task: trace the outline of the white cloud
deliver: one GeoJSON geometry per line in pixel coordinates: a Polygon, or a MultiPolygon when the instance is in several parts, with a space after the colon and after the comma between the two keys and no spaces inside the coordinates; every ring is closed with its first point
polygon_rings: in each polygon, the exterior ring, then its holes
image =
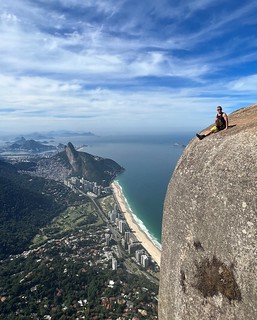
{"type": "Polygon", "coordinates": [[[240,77],[239,79],[232,81],[227,84],[227,88],[230,90],[242,92],[244,91],[249,92],[253,92],[257,99],[256,87],[257,89],[257,74],[255,74],[253,75],[244,77],[240,77]]]}
{"type": "Polygon", "coordinates": [[[249,66],[257,61],[255,33],[251,32],[254,27],[253,13],[257,5],[253,3],[242,4],[236,1],[232,7],[224,5],[221,1],[207,0],[180,2],[176,5],[167,0],[142,2],[136,1],[68,0],[48,1],[13,0],[7,3],[0,2],[0,112],[5,121],[4,126],[12,128],[14,123],[25,126],[29,124],[29,117],[33,117],[33,122],[43,127],[55,123],[65,128],[65,120],[72,126],[82,128],[85,121],[93,130],[106,124],[124,128],[139,126],[169,128],[169,119],[178,126],[186,127],[209,121],[216,104],[220,104],[229,109],[237,105],[242,106],[255,98],[256,78],[251,69],[245,68],[243,78],[238,73],[241,67],[249,66]],[[241,35],[240,26],[249,27],[241,35]]]}

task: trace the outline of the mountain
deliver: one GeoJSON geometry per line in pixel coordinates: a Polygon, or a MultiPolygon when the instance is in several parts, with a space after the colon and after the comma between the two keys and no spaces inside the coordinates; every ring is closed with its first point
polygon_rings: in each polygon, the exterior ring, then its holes
{"type": "Polygon", "coordinates": [[[162,233],[162,256],[161,263],[158,320],[180,320],[203,319],[232,320],[238,319],[255,320],[257,307],[257,283],[256,279],[257,269],[256,233],[257,221],[257,202],[256,197],[257,183],[257,149],[256,145],[257,127],[257,104],[236,111],[229,115],[229,128],[209,136],[200,141],[196,137],[189,143],[178,162],[169,184],[165,200],[162,233]]]}
{"type": "Polygon", "coordinates": [[[42,152],[52,150],[56,150],[56,147],[51,145],[46,145],[40,142],[33,140],[27,140],[23,137],[20,138],[10,145],[9,144],[8,150],[13,151],[19,151],[38,152],[42,152]]]}
{"type": "Polygon", "coordinates": [[[91,132],[80,131],[78,132],[67,130],[57,130],[53,131],[54,130],[47,132],[43,132],[37,133],[39,132],[34,132],[29,134],[25,134],[26,138],[35,139],[54,139],[54,137],[67,137],[86,136],[94,136],[96,135],[91,132]]]}
{"type": "Polygon", "coordinates": [[[15,168],[22,172],[26,172],[34,176],[42,177],[44,178],[62,182],[69,177],[74,176],[93,182],[97,182],[97,184],[102,185],[104,180],[105,181],[104,185],[109,185],[114,180],[116,176],[125,170],[119,164],[112,160],[96,156],[83,152],[78,151],[74,148],[73,144],[69,142],[64,148],[64,151],[59,152],[53,156],[49,157],[43,157],[38,160],[34,159],[33,161],[26,161],[15,163],[15,168]]]}
{"type": "Polygon", "coordinates": [[[60,130],[58,131],[51,131],[50,130],[49,135],[61,137],[84,136],[95,136],[95,134],[89,131],[90,132],[81,131],[77,132],[66,130],[60,130]]]}
{"type": "Polygon", "coordinates": [[[118,173],[121,173],[124,169],[114,161],[110,159],[107,159],[92,155],[88,153],[76,151],[73,145],[69,142],[64,151],[60,156],[67,160],[72,170],[72,175],[84,177],[87,180],[91,181],[95,181],[99,183],[104,179],[108,183],[114,179],[118,173]]]}

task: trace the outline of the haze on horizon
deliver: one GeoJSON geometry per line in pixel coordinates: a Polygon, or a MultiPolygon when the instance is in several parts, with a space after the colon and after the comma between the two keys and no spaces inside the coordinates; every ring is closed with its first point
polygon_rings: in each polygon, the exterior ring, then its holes
{"type": "Polygon", "coordinates": [[[221,105],[228,114],[236,109],[256,103],[257,71],[257,55],[256,26],[257,1],[239,1],[201,0],[184,2],[160,0],[137,1],[133,0],[54,0],[48,1],[36,0],[13,0],[0,2],[0,133],[19,133],[65,129],[77,131],[91,131],[96,134],[111,133],[169,132],[194,130],[198,131],[210,124],[213,120],[217,104],[221,105]]]}

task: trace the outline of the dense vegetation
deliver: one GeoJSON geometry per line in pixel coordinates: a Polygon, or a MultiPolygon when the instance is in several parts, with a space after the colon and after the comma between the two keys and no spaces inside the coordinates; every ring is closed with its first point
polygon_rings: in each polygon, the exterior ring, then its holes
{"type": "MultiPolygon", "coordinates": [[[[54,181],[19,173],[14,166],[0,160],[0,305],[0,319],[10,320],[41,319],[63,320],[70,319],[122,319],[157,319],[157,300],[158,286],[150,281],[145,272],[134,274],[138,268],[133,260],[125,261],[124,256],[120,256],[121,245],[113,240],[113,247],[106,244],[106,232],[109,232],[94,204],[85,197],[74,193],[62,184],[54,181]],[[114,256],[118,262],[118,270],[112,271],[112,260],[114,256]]],[[[107,212],[112,209],[108,201],[104,201],[104,206],[108,207],[107,212]]]]}
{"type": "MultiPolygon", "coordinates": [[[[0,316],[7,320],[26,319],[41,319],[50,314],[52,320],[69,319],[89,319],[104,319],[111,318],[116,319],[120,316],[127,314],[125,319],[129,319],[138,314],[138,308],[147,310],[147,319],[156,319],[157,310],[156,309],[157,304],[154,298],[157,293],[157,286],[153,284],[144,277],[130,274],[121,268],[116,271],[112,271],[110,265],[106,270],[99,266],[89,267],[82,261],[77,261],[74,263],[73,259],[62,259],[55,248],[52,252],[48,251],[46,259],[40,259],[35,255],[30,255],[26,258],[20,257],[16,259],[7,261],[0,265],[0,288],[3,296],[6,300],[0,304],[0,316]],[[108,286],[111,279],[114,286],[108,286]]],[[[146,319],[143,315],[140,319],[146,319]]]]}
{"type": "MultiPolygon", "coordinates": [[[[1,251],[0,254],[0,259],[2,259],[10,254],[16,254],[26,249],[40,227],[44,226],[67,207],[68,204],[78,200],[78,197],[70,192],[66,187],[56,182],[26,175],[22,175],[17,172],[13,166],[0,160],[0,235],[1,233],[0,242],[1,251]]],[[[81,198],[79,200],[81,203],[81,198]]]]}

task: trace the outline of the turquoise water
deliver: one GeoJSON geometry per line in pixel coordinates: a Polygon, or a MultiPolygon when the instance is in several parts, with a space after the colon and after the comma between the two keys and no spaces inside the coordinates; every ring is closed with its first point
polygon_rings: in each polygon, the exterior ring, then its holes
{"type": "Polygon", "coordinates": [[[137,218],[137,221],[142,229],[148,233],[148,234],[157,245],[161,242],[161,232],[163,205],[167,187],[172,174],[178,160],[191,136],[184,136],[132,137],[98,138],[88,142],[88,146],[82,150],[91,154],[113,159],[125,168],[125,172],[120,175],[117,179],[122,188],[125,197],[130,207],[137,218]]]}
{"type": "Polygon", "coordinates": [[[161,239],[161,233],[163,206],[167,186],[177,162],[184,149],[184,147],[195,134],[179,135],[145,136],[131,136],[95,137],[80,136],[56,138],[54,143],[51,140],[50,144],[60,143],[66,144],[71,141],[75,146],[89,145],[80,150],[95,155],[113,159],[125,168],[125,172],[120,175],[117,179],[122,188],[124,196],[137,219],[136,219],[141,228],[151,237],[154,242],[160,243],[161,239]]]}

